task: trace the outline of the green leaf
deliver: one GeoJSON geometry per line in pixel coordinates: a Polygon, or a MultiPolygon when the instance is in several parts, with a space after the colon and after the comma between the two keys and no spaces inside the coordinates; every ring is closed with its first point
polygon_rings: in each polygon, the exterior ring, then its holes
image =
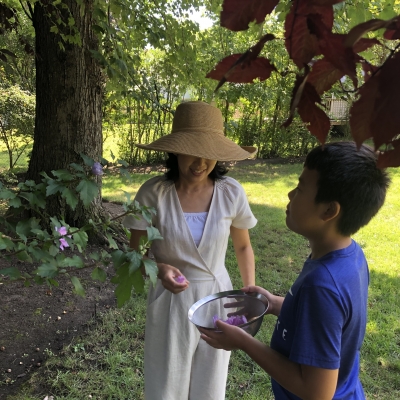
{"type": "Polygon", "coordinates": [[[74,177],[68,170],[62,169],[60,170],[53,170],[51,171],[53,175],[64,181],[70,181],[74,179],[74,177]]]}
{"type": "Polygon", "coordinates": [[[26,262],[33,263],[33,261],[29,254],[28,255],[27,251],[24,250],[17,253],[17,258],[22,261],[26,262]]]}
{"type": "Polygon", "coordinates": [[[142,256],[137,252],[135,251],[133,251],[126,254],[126,257],[129,261],[129,273],[130,275],[140,268],[142,260],[142,256]]]}
{"type": "MultiPolygon", "coordinates": [[[[95,161],[91,158],[82,153],[80,153],[80,155],[82,158],[84,162],[87,166],[92,167],[95,161]]],[[[91,52],[94,52],[92,49],[91,52]]]]}
{"type": "Polygon", "coordinates": [[[59,266],[64,267],[71,267],[82,268],[84,267],[84,263],[80,256],[75,255],[71,258],[72,257],[67,257],[59,263],[59,266]]]}
{"type": "Polygon", "coordinates": [[[17,196],[16,193],[8,189],[1,189],[0,192],[0,199],[9,200],[9,199],[13,199],[17,196]]]}
{"type": "Polygon", "coordinates": [[[81,253],[82,251],[82,249],[86,248],[87,243],[88,241],[88,237],[86,233],[81,231],[78,231],[72,235],[74,242],[74,243],[78,248],[81,253]]]}
{"type": "Polygon", "coordinates": [[[9,200],[8,203],[9,206],[15,208],[19,208],[22,204],[21,199],[19,197],[15,197],[17,198],[11,199],[9,200]]]}
{"type": "Polygon", "coordinates": [[[157,228],[151,226],[146,228],[147,232],[147,236],[149,241],[160,240],[164,239],[163,238],[160,234],[157,228]]]}
{"type": "Polygon", "coordinates": [[[21,274],[19,270],[18,269],[14,267],[9,267],[11,268],[8,268],[0,270],[0,275],[4,275],[10,277],[11,280],[16,280],[21,278],[21,274]]]}
{"type": "Polygon", "coordinates": [[[155,285],[157,281],[158,268],[156,262],[155,262],[152,260],[144,258],[142,261],[145,267],[146,274],[150,277],[151,282],[155,285]]]}
{"type": "Polygon", "coordinates": [[[114,265],[114,267],[116,270],[120,268],[126,260],[127,257],[126,257],[125,253],[120,250],[116,250],[111,253],[111,257],[114,265]]]}
{"type": "Polygon", "coordinates": [[[71,208],[74,211],[79,201],[78,197],[76,196],[75,192],[70,189],[66,187],[62,190],[62,197],[65,198],[66,202],[71,208]]]}
{"type": "MultiPolygon", "coordinates": [[[[117,299],[117,306],[120,307],[124,304],[130,299],[133,285],[133,280],[127,273],[127,268],[120,268],[119,273],[122,274],[117,277],[113,277],[117,279],[119,284],[117,286],[115,290],[115,295],[117,299]]],[[[112,280],[116,283],[117,283],[114,279],[112,280]]]]}
{"type": "Polygon", "coordinates": [[[58,271],[59,273],[57,266],[52,264],[41,264],[43,265],[39,266],[36,272],[37,274],[38,275],[43,278],[52,278],[58,275],[58,271]]]}
{"type": "Polygon", "coordinates": [[[139,293],[143,293],[144,291],[144,279],[140,269],[136,271],[135,271],[133,275],[132,274],[133,282],[133,286],[136,292],[139,293]]]}
{"type": "Polygon", "coordinates": [[[73,276],[72,278],[71,276],[71,281],[74,286],[74,293],[75,293],[80,296],[83,297],[85,296],[85,291],[78,277],[73,276]]]}
{"type": "Polygon", "coordinates": [[[71,163],[70,166],[76,170],[80,172],[85,172],[84,168],[80,165],[75,163],[71,163]]]}
{"type": "Polygon", "coordinates": [[[10,238],[5,236],[6,235],[1,235],[0,238],[0,250],[4,250],[11,251],[14,249],[14,244],[10,238]]]}
{"type": "Polygon", "coordinates": [[[51,245],[48,250],[49,254],[54,257],[59,253],[59,247],[54,246],[56,245],[51,245]]]}
{"type": "Polygon", "coordinates": [[[80,193],[80,197],[84,205],[85,206],[89,206],[92,201],[94,200],[98,193],[99,189],[96,183],[91,180],[82,180],[80,182],[76,188],[76,191],[80,193]]]}
{"type": "Polygon", "coordinates": [[[105,282],[107,275],[105,271],[98,267],[96,267],[92,272],[91,277],[92,275],[92,279],[102,281],[100,282],[105,282]]]}
{"type": "Polygon", "coordinates": [[[51,196],[51,195],[61,191],[65,186],[52,179],[47,185],[46,190],[46,196],[51,196]]]}
{"type": "Polygon", "coordinates": [[[109,234],[107,231],[106,236],[109,242],[109,247],[113,249],[118,249],[118,246],[113,238],[110,233],[109,234]]]}

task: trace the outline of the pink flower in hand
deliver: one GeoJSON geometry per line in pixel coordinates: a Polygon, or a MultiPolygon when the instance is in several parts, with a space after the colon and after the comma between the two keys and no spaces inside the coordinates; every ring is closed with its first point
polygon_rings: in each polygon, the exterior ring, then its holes
{"type": "Polygon", "coordinates": [[[183,275],[180,275],[174,278],[177,283],[183,283],[187,280],[186,279],[183,275]]]}

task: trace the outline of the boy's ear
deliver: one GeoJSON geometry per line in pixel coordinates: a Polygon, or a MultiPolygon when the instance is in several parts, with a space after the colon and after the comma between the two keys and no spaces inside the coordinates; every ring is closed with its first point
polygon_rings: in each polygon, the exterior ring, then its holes
{"type": "Polygon", "coordinates": [[[326,203],[326,207],[323,214],[322,219],[326,222],[337,217],[339,215],[340,211],[340,204],[336,201],[331,201],[333,202],[326,203]]]}

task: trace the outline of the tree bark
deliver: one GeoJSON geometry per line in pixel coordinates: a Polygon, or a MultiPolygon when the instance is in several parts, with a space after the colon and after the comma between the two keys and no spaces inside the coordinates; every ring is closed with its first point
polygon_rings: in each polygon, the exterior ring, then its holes
{"type": "MultiPolygon", "coordinates": [[[[52,24],[48,17],[49,9],[37,2],[34,7],[33,22],[36,34],[36,113],[33,149],[26,178],[37,182],[41,180],[40,172],[44,171],[50,175],[51,170],[67,168],[71,162],[82,164],[82,159],[79,154],[83,153],[99,162],[102,155],[102,106],[104,86],[104,77],[100,66],[91,55],[90,50],[98,50],[98,40],[92,29],[92,12],[93,0],[84,0],[83,14],[76,0],[64,0],[63,3],[67,5],[80,34],[82,46],[63,42],[60,36],[49,31],[52,24]],[[65,51],[59,46],[63,43],[65,51]]],[[[51,215],[63,215],[67,223],[79,228],[91,218],[102,216],[101,190],[99,195],[87,210],[80,203],[74,212],[59,198],[52,196],[47,199],[46,211],[51,215]]]]}

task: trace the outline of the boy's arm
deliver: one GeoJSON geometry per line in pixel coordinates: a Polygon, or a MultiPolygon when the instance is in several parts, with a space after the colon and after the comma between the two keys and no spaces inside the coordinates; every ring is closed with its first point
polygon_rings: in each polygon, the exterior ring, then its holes
{"type": "Polygon", "coordinates": [[[331,400],[334,395],[336,389],[338,376],[338,370],[331,370],[307,366],[298,364],[291,361],[286,357],[262,343],[248,334],[240,328],[218,321],[217,322],[218,327],[223,333],[205,330],[201,330],[202,334],[201,337],[210,345],[215,348],[229,350],[240,349],[244,351],[272,377],[276,381],[286,389],[301,398],[307,400],[331,400]]]}

